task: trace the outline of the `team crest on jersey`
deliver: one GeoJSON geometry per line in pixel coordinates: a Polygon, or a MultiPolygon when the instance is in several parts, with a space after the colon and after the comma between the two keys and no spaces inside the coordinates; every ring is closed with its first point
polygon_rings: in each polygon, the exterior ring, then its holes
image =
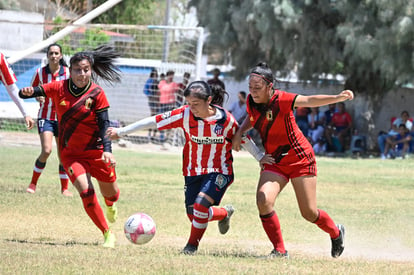
{"type": "Polygon", "coordinates": [[[272,110],[268,110],[266,113],[266,118],[268,121],[272,121],[273,119],[273,115],[272,110]]]}
{"type": "Polygon", "coordinates": [[[171,117],[172,112],[171,111],[167,111],[169,112],[164,112],[166,113],[162,114],[162,119],[167,119],[171,117]]]}
{"type": "Polygon", "coordinates": [[[221,189],[225,186],[226,186],[227,182],[227,180],[223,175],[219,174],[218,174],[216,178],[216,180],[215,184],[221,189]]]}
{"type": "Polygon", "coordinates": [[[58,104],[61,106],[66,106],[66,102],[63,100],[58,104]]]}
{"type": "Polygon", "coordinates": [[[223,126],[221,125],[216,124],[214,130],[215,134],[219,136],[223,134],[223,126]]]}
{"type": "Polygon", "coordinates": [[[85,102],[85,108],[89,110],[90,109],[91,109],[93,103],[93,99],[92,98],[88,98],[85,102]]]}

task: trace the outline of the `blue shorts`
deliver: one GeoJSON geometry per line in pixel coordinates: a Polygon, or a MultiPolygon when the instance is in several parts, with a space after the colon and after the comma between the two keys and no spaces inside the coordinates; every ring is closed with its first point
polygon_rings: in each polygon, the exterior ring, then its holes
{"type": "Polygon", "coordinates": [[[52,132],[56,138],[58,135],[58,122],[56,121],[45,119],[39,119],[37,120],[38,132],[39,134],[47,131],[52,132]]]}
{"type": "Polygon", "coordinates": [[[226,175],[218,173],[208,173],[210,174],[195,176],[185,176],[185,185],[184,189],[185,197],[185,205],[188,206],[193,205],[199,193],[202,192],[206,194],[211,197],[214,201],[213,205],[219,205],[220,202],[228,186],[230,186],[234,179],[234,175],[226,175]]]}

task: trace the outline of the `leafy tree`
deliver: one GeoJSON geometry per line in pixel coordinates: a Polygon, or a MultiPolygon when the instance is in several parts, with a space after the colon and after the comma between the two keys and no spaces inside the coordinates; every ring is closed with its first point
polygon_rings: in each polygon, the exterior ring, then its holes
{"type": "MultiPolygon", "coordinates": [[[[129,24],[140,25],[155,24],[160,25],[164,20],[165,4],[165,0],[142,0],[138,1],[134,0],[123,0],[123,1],[114,6],[113,8],[93,20],[93,23],[120,24],[129,24]]],[[[102,4],[107,0],[92,0],[94,8],[102,4]]]]}
{"type": "Polygon", "coordinates": [[[375,101],[392,88],[413,81],[414,65],[414,29],[413,22],[414,0],[396,0],[392,1],[372,0],[276,0],[246,1],[224,0],[220,1],[198,0],[190,0],[189,5],[197,7],[199,23],[208,29],[209,33],[206,49],[223,53],[217,62],[228,62],[235,66],[235,76],[241,78],[245,76],[246,70],[262,59],[283,74],[297,67],[299,76],[303,80],[316,80],[323,74],[343,74],[346,78],[346,87],[362,92],[375,101]]]}

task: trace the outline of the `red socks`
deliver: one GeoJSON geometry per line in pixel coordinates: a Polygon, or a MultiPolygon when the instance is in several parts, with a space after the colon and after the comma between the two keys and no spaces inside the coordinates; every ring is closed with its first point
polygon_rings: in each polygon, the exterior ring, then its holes
{"type": "Polygon", "coordinates": [[[35,164],[33,168],[33,172],[32,176],[31,183],[36,185],[40,176],[44,169],[46,165],[46,163],[45,162],[41,162],[37,159],[36,158],[35,164]]]}
{"type": "Polygon", "coordinates": [[[59,165],[59,176],[61,184],[61,191],[67,190],[69,185],[69,178],[64,169],[62,165],[59,165]]]}
{"type": "Polygon", "coordinates": [[[104,216],[103,210],[99,204],[98,200],[95,193],[94,189],[89,189],[82,191],[80,194],[84,207],[84,208],[88,215],[99,229],[104,233],[105,231],[109,229],[108,225],[104,216]]]}
{"type": "Polygon", "coordinates": [[[192,226],[191,229],[190,238],[189,236],[188,244],[198,247],[200,241],[207,227],[208,223],[209,213],[209,209],[201,204],[195,203],[194,205],[192,226]]]}
{"type": "Polygon", "coordinates": [[[275,211],[273,211],[269,214],[265,215],[261,215],[260,218],[262,222],[263,227],[268,237],[272,243],[274,247],[274,249],[280,252],[281,253],[285,253],[286,251],[284,245],[282,234],[278,217],[275,211]]]}
{"type": "Polygon", "coordinates": [[[227,217],[228,214],[226,209],[222,207],[210,207],[209,210],[209,215],[208,219],[209,221],[222,220],[226,217],[227,217]]]}
{"type": "Polygon", "coordinates": [[[330,217],[326,212],[320,209],[318,209],[319,214],[317,219],[314,223],[320,228],[324,231],[328,233],[330,235],[331,239],[337,239],[335,238],[339,237],[339,230],[336,225],[330,217]]]}

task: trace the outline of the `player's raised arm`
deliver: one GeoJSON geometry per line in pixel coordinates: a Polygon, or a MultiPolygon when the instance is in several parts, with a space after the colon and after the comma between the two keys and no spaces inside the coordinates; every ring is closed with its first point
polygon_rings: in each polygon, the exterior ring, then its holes
{"type": "Polygon", "coordinates": [[[128,125],[124,127],[118,128],[109,127],[106,133],[108,137],[112,140],[115,140],[126,135],[130,133],[132,133],[141,129],[155,128],[157,127],[156,123],[155,116],[151,116],[140,120],[128,125]]]}

